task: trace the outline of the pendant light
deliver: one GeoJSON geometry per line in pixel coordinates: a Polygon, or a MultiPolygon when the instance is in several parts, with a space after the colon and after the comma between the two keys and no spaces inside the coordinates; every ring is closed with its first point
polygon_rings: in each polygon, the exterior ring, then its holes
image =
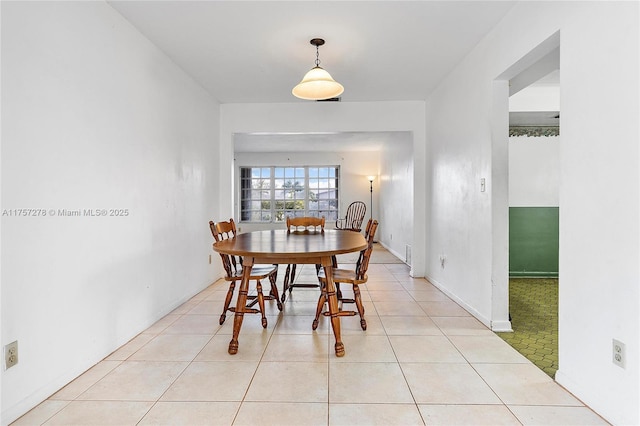
{"type": "Polygon", "coordinates": [[[318,38],[314,38],[309,42],[316,47],[316,56],[315,67],[306,73],[301,82],[292,89],[292,94],[299,98],[309,100],[323,100],[336,97],[343,93],[344,87],[339,83],[334,80],[328,72],[319,66],[320,62],[319,57],[319,46],[321,46],[326,42],[322,39],[318,38]]]}

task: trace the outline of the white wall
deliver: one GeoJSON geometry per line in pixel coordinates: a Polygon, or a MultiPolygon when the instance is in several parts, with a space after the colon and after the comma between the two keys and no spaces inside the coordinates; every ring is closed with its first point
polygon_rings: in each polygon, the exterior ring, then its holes
{"type": "MultiPolygon", "coordinates": [[[[339,217],[344,217],[347,208],[350,203],[357,200],[365,202],[367,206],[367,219],[370,212],[370,191],[369,182],[366,177],[372,174],[377,174],[379,169],[380,155],[379,151],[361,151],[353,152],[274,153],[235,153],[235,172],[237,177],[238,168],[245,166],[318,166],[323,165],[327,166],[339,165],[341,171],[339,183],[340,212],[339,217]]],[[[244,232],[263,229],[283,228],[285,224],[262,224],[245,222],[239,224],[244,232]]],[[[234,218],[240,218],[238,199],[236,198],[234,218]]],[[[329,230],[335,227],[335,221],[327,221],[326,226],[329,230]]],[[[378,194],[374,191],[374,206],[378,206],[378,194]]],[[[238,182],[236,178],[235,185],[235,196],[239,194],[238,182]]],[[[378,217],[376,212],[374,208],[374,217],[378,217]]]]}
{"type": "Polygon", "coordinates": [[[555,207],[559,206],[560,143],[559,136],[540,137],[518,136],[509,138],[509,207],[555,207]]]}
{"type": "Polygon", "coordinates": [[[2,425],[12,421],[209,284],[218,272],[208,262],[211,240],[207,225],[217,201],[218,179],[214,162],[218,136],[219,107],[214,100],[107,4],[100,2],[2,2],[2,210],[33,208],[48,212],[45,217],[2,216],[2,345],[19,340],[19,365],[2,372],[2,425]],[[128,209],[126,217],[59,217],[59,209],[128,209]]]}
{"type": "Polygon", "coordinates": [[[637,2],[526,2],[517,4],[504,19],[442,83],[429,100],[427,123],[431,160],[430,175],[433,179],[431,203],[429,276],[484,321],[503,320],[494,317],[492,269],[492,217],[491,200],[494,183],[489,180],[486,194],[479,191],[479,178],[499,175],[507,166],[506,155],[502,164],[492,164],[493,137],[507,141],[504,135],[493,133],[491,110],[502,103],[506,114],[506,90],[496,90],[494,80],[535,47],[559,31],[562,69],[561,82],[560,206],[560,315],[559,370],[555,379],[613,424],[640,424],[638,355],[639,325],[639,198],[640,192],[638,134],[639,53],[638,6],[637,2]],[[612,337],[627,344],[627,367],[623,370],[612,363],[612,337]],[[440,268],[437,253],[447,254],[445,268],[440,268]],[[495,92],[505,96],[504,101],[493,98],[495,92]]]}
{"type": "MultiPolygon", "coordinates": [[[[383,195],[379,215],[381,226],[377,232],[376,240],[380,241],[386,248],[404,262],[407,256],[407,246],[412,248],[414,236],[413,228],[414,224],[414,163],[412,135],[408,133],[402,133],[396,140],[385,143],[381,156],[380,169],[380,175],[377,181],[377,189],[374,184],[374,192],[378,192],[383,195]]],[[[419,190],[424,191],[423,185],[415,185],[419,190]]]]}
{"type": "MultiPolygon", "coordinates": [[[[428,255],[426,251],[427,219],[426,203],[427,191],[423,184],[426,180],[425,102],[416,101],[406,102],[337,103],[301,102],[277,104],[221,104],[220,137],[221,150],[219,161],[222,200],[233,200],[234,194],[232,178],[233,162],[233,133],[267,132],[271,133],[294,132],[366,132],[387,131],[410,132],[413,136],[412,148],[413,152],[413,181],[416,182],[413,192],[413,251],[412,274],[416,276],[424,276],[425,264],[428,255]]],[[[232,203],[229,208],[221,207],[218,217],[225,217],[233,215],[232,203]]],[[[389,196],[382,188],[378,198],[384,203],[389,196]]],[[[402,231],[389,228],[390,224],[385,224],[387,232],[396,234],[402,231]]],[[[386,244],[384,240],[379,241],[386,244]]]]}

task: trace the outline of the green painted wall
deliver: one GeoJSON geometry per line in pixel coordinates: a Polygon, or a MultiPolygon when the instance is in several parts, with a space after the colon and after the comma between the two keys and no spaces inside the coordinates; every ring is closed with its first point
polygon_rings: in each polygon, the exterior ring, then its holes
{"type": "Polygon", "coordinates": [[[558,207],[510,207],[509,212],[509,270],[511,276],[535,276],[554,277],[558,276],[558,259],[559,211],[558,207]]]}

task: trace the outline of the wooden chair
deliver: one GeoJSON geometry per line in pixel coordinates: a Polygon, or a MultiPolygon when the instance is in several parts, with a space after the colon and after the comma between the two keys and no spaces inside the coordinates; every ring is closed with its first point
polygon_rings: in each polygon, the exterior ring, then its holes
{"type": "MultiPolygon", "coordinates": [[[[372,218],[370,218],[367,223],[366,228],[365,226],[365,231],[364,238],[368,240],[369,235],[371,227],[373,222],[372,218]]],[[[339,283],[336,283],[336,290],[338,298],[341,299],[342,297],[341,291],[339,283]]],[[[332,259],[332,263],[334,268],[338,268],[337,257],[333,255],[332,259]]]]}
{"type": "MultiPolygon", "coordinates": [[[[299,233],[324,232],[325,221],[325,217],[291,217],[287,216],[286,221],[287,233],[299,233]]],[[[285,272],[284,283],[282,298],[282,302],[285,301],[287,289],[290,294],[294,287],[304,287],[308,288],[319,287],[319,284],[304,283],[294,284],[296,269],[296,264],[288,264],[285,272]]],[[[319,266],[316,264],[316,270],[319,270],[319,266]]]]}
{"type": "Polygon", "coordinates": [[[354,201],[347,207],[346,215],[344,219],[338,219],[335,224],[336,229],[347,230],[358,232],[360,232],[361,228],[366,212],[366,206],[364,202],[360,201],[354,201]]]}
{"type": "Polygon", "coordinates": [[[365,228],[365,239],[369,240],[368,239],[373,221],[373,220],[374,219],[370,218],[367,223],[367,224],[365,228]]]}
{"type": "MultiPolygon", "coordinates": [[[[256,289],[257,295],[248,296],[248,300],[252,300],[244,308],[243,313],[261,313],[262,317],[262,327],[267,328],[267,320],[265,314],[264,300],[276,300],[278,309],[282,311],[282,304],[278,296],[278,291],[276,286],[277,270],[277,265],[253,265],[251,272],[250,281],[256,280],[256,289]],[[271,291],[267,297],[263,295],[261,279],[269,278],[271,291]],[[257,302],[259,309],[252,308],[257,302]]],[[[224,304],[224,308],[219,320],[221,326],[225,321],[227,311],[236,312],[236,308],[229,306],[233,297],[235,286],[237,281],[241,281],[243,272],[242,267],[242,258],[225,254],[220,254],[224,268],[226,273],[225,280],[230,283],[224,304]]],[[[235,237],[237,232],[234,220],[231,219],[226,222],[209,222],[211,231],[216,242],[235,237]]]]}
{"type": "MultiPolygon", "coordinates": [[[[365,312],[360,293],[359,285],[366,283],[368,279],[366,272],[368,268],[370,258],[373,248],[373,243],[378,224],[378,220],[373,220],[369,232],[367,240],[367,247],[361,251],[355,270],[351,270],[338,268],[333,269],[333,279],[337,286],[340,283],[349,284],[353,286],[354,299],[346,299],[339,297],[342,306],[338,314],[340,316],[353,316],[357,314],[360,316],[360,322],[362,330],[366,330],[367,326],[364,316],[365,312]],[[355,303],[357,308],[357,312],[341,310],[345,303],[355,303]]],[[[322,289],[317,306],[316,315],[312,325],[314,331],[317,327],[320,314],[328,316],[329,312],[323,312],[324,306],[327,299],[326,278],[323,267],[317,273],[322,285],[322,289]]]]}

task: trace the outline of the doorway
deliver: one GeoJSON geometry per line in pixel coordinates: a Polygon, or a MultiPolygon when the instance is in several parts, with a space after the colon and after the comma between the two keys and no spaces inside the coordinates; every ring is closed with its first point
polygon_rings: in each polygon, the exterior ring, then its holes
{"type": "Polygon", "coordinates": [[[558,367],[558,307],[559,127],[560,109],[559,94],[560,34],[556,33],[531,51],[499,76],[494,85],[494,132],[501,135],[493,138],[493,176],[499,178],[500,190],[493,195],[493,242],[494,252],[493,279],[498,285],[494,287],[494,312],[504,306],[508,314],[510,329],[493,330],[553,378],[558,367]]]}
{"type": "Polygon", "coordinates": [[[560,114],[559,95],[559,70],[555,70],[511,97],[509,102],[509,309],[513,332],[498,334],[506,341],[546,373],[553,378],[558,368],[558,289],[559,215],[559,118],[560,114]]]}

